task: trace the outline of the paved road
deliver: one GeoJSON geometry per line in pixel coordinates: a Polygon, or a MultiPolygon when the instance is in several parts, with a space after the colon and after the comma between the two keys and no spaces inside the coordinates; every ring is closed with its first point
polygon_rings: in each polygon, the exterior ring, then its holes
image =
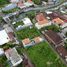
{"type": "Polygon", "coordinates": [[[22,12],[32,11],[43,10],[56,10],[64,4],[66,3],[64,2],[60,3],[57,3],[56,5],[45,7],[46,6],[41,6],[33,8],[23,9],[22,12]]]}
{"type": "MultiPolygon", "coordinates": [[[[61,2],[63,3],[59,3],[55,5],[46,7],[45,6],[41,6],[37,7],[39,6],[32,8],[23,9],[19,11],[17,12],[20,13],[26,14],[25,13],[25,12],[32,11],[45,10],[43,11],[48,10],[56,10],[64,4],[66,2],[61,2]]],[[[12,13],[8,14],[9,17],[13,15],[16,15],[16,13],[12,13]]]]}

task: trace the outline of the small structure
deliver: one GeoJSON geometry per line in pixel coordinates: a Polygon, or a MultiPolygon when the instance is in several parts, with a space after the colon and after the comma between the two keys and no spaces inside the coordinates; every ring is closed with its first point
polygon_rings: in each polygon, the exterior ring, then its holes
{"type": "Polygon", "coordinates": [[[34,44],[35,43],[28,38],[27,38],[23,40],[22,39],[23,46],[26,47],[33,46],[34,44]]]}
{"type": "Polygon", "coordinates": [[[0,48],[0,55],[1,57],[4,53],[4,52],[3,48],[0,48]]]}
{"type": "Polygon", "coordinates": [[[43,13],[39,13],[36,15],[36,19],[37,23],[34,25],[39,29],[43,28],[42,27],[51,25],[51,22],[50,24],[46,18],[43,13]]]}
{"type": "Polygon", "coordinates": [[[10,40],[8,35],[5,30],[0,30],[0,45],[2,45],[9,42],[10,40]]]}
{"type": "Polygon", "coordinates": [[[8,60],[10,60],[10,61],[12,64],[12,66],[16,66],[22,62],[23,60],[22,59],[15,48],[10,49],[12,48],[9,49],[5,51],[5,54],[8,60]]]}
{"type": "Polygon", "coordinates": [[[43,38],[39,36],[34,38],[33,39],[35,43],[39,43],[43,41],[43,38]]]}
{"type": "Polygon", "coordinates": [[[51,30],[43,32],[42,32],[45,37],[48,41],[50,43],[51,43],[56,47],[61,46],[59,45],[64,45],[63,39],[55,32],[54,32],[51,30]]]}
{"type": "Polygon", "coordinates": [[[52,14],[54,12],[46,10],[45,13],[48,14],[52,14]]]}
{"type": "Polygon", "coordinates": [[[52,22],[53,22],[60,25],[64,24],[64,21],[61,19],[57,17],[58,18],[53,19],[52,22]]]}

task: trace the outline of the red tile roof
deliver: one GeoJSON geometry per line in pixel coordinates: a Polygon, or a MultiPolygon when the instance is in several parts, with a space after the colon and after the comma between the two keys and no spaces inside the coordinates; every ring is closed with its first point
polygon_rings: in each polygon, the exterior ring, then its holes
{"type": "Polygon", "coordinates": [[[63,20],[58,17],[52,20],[52,21],[58,24],[63,24],[65,22],[63,20]]]}
{"type": "Polygon", "coordinates": [[[22,43],[26,45],[32,42],[29,40],[31,39],[27,38],[23,40],[22,39],[22,43]]]}
{"type": "Polygon", "coordinates": [[[36,37],[33,39],[36,43],[40,43],[41,42],[40,38],[42,37],[36,37]]]}
{"type": "Polygon", "coordinates": [[[48,21],[46,18],[43,13],[39,13],[36,15],[36,19],[39,25],[45,24],[49,22],[48,21]]]}

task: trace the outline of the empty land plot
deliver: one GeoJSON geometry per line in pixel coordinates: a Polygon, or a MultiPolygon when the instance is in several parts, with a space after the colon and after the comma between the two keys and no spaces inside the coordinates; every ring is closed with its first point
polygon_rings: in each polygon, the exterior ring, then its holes
{"type": "Polygon", "coordinates": [[[30,58],[33,63],[34,65],[35,63],[35,67],[66,67],[62,62],[59,57],[50,47],[46,42],[43,42],[37,45],[27,49],[28,54],[30,58]]]}

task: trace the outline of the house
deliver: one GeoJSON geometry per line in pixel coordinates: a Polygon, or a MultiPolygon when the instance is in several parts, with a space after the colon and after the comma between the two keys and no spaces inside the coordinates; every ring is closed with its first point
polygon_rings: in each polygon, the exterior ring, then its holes
{"type": "Polygon", "coordinates": [[[18,7],[21,8],[21,9],[26,7],[23,2],[24,1],[19,1],[17,4],[18,7]]]}
{"type": "Polygon", "coordinates": [[[28,2],[32,2],[32,0],[28,0],[28,2]]]}
{"type": "Polygon", "coordinates": [[[10,40],[9,36],[8,35],[5,30],[0,30],[0,45],[2,45],[9,42],[10,40]]]}
{"type": "Polygon", "coordinates": [[[57,12],[53,12],[49,14],[46,15],[49,16],[51,20],[58,18],[63,19],[65,18],[57,12]]]}
{"type": "Polygon", "coordinates": [[[27,0],[25,3],[25,0],[19,0],[19,2],[17,4],[18,7],[22,9],[25,8],[29,7],[35,4],[31,1],[33,0],[27,0]]]}
{"type": "Polygon", "coordinates": [[[7,24],[6,23],[3,27],[5,30],[10,39],[10,41],[15,41],[15,36],[12,28],[7,24]]]}
{"type": "Polygon", "coordinates": [[[52,20],[56,18],[59,18],[63,20],[63,21],[67,19],[66,16],[62,15],[58,12],[56,11],[57,12],[47,13],[46,11],[47,16],[50,17],[51,21],[52,20]]]}
{"type": "Polygon", "coordinates": [[[51,21],[57,24],[62,25],[64,24],[64,21],[61,19],[57,17],[58,18],[56,18],[51,21]]]}
{"type": "Polygon", "coordinates": [[[39,36],[34,38],[33,39],[35,43],[39,43],[43,41],[43,38],[39,36]]]}
{"type": "Polygon", "coordinates": [[[20,21],[23,21],[23,25],[18,25],[18,27],[16,27],[16,30],[20,30],[26,28],[27,27],[31,27],[33,25],[30,19],[26,17],[27,18],[24,18],[20,21]]]}
{"type": "Polygon", "coordinates": [[[22,9],[25,8],[35,5],[34,4],[33,2],[27,2],[23,3],[19,2],[18,5],[18,7],[22,9]]]}
{"type": "Polygon", "coordinates": [[[10,41],[15,41],[15,36],[13,32],[8,32],[10,33],[7,33],[10,39],[10,41]]]}
{"type": "Polygon", "coordinates": [[[24,38],[26,39],[22,40],[23,46],[26,47],[33,46],[34,44],[35,43],[28,38],[24,38]]]}
{"type": "Polygon", "coordinates": [[[29,26],[33,24],[32,23],[30,19],[26,17],[27,18],[22,19],[22,20],[24,24],[25,25],[29,26]]]}
{"type": "Polygon", "coordinates": [[[17,3],[21,0],[10,0],[11,3],[17,3]]]}
{"type": "Polygon", "coordinates": [[[20,56],[15,48],[10,49],[12,48],[9,49],[5,51],[5,54],[7,58],[12,64],[12,66],[16,66],[22,62],[23,60],[20,56]]]}
{"type": "Polygon", "coordinates": [[[55,32],[54,32],[51,30],[47,31],[43,32],[45,31],[42,32],[44,36],[47,40],[48,42],[52,44],[56,47],[61,46],[59,45],[64,45],[63,39],[55,32]]]}
{"type": "Polygon", "coordinates": [[[4,53],[4,52],[3,48],[0,48],[0,55],[1,57],[4,53]]]}
{"type": "Polygon", "coordinates": [[[61,57],[64,58],[67,62],[67,50],[63,47],[65,46],[60,46],[56,48],[57,52],[61,55],[59,56],[63,56],[61,57]]]}
{"type": "Polygon", "coordinates": [[[51,25],[51,22],[50,24],[46,18],[43,13],[39,13],[36,15],[36,19],[37,23],[34,25],[39,29],[43,28],[42,27],[51,25]]]}
{"type": "Polygon", "coordinates": [[[49,18],[50,16],[51,21],[52,20],[58,17],[58,13],[54,12],[53,12],[49,14],[46,13],[49,18]]]}
{"type": "Polygon", "coordinates": [[[2,9],[3,11],[7,11],[13,9],[17,7],[17,5],[18,4],[13,3],[9,4],[3,8],[2,9]]]}

